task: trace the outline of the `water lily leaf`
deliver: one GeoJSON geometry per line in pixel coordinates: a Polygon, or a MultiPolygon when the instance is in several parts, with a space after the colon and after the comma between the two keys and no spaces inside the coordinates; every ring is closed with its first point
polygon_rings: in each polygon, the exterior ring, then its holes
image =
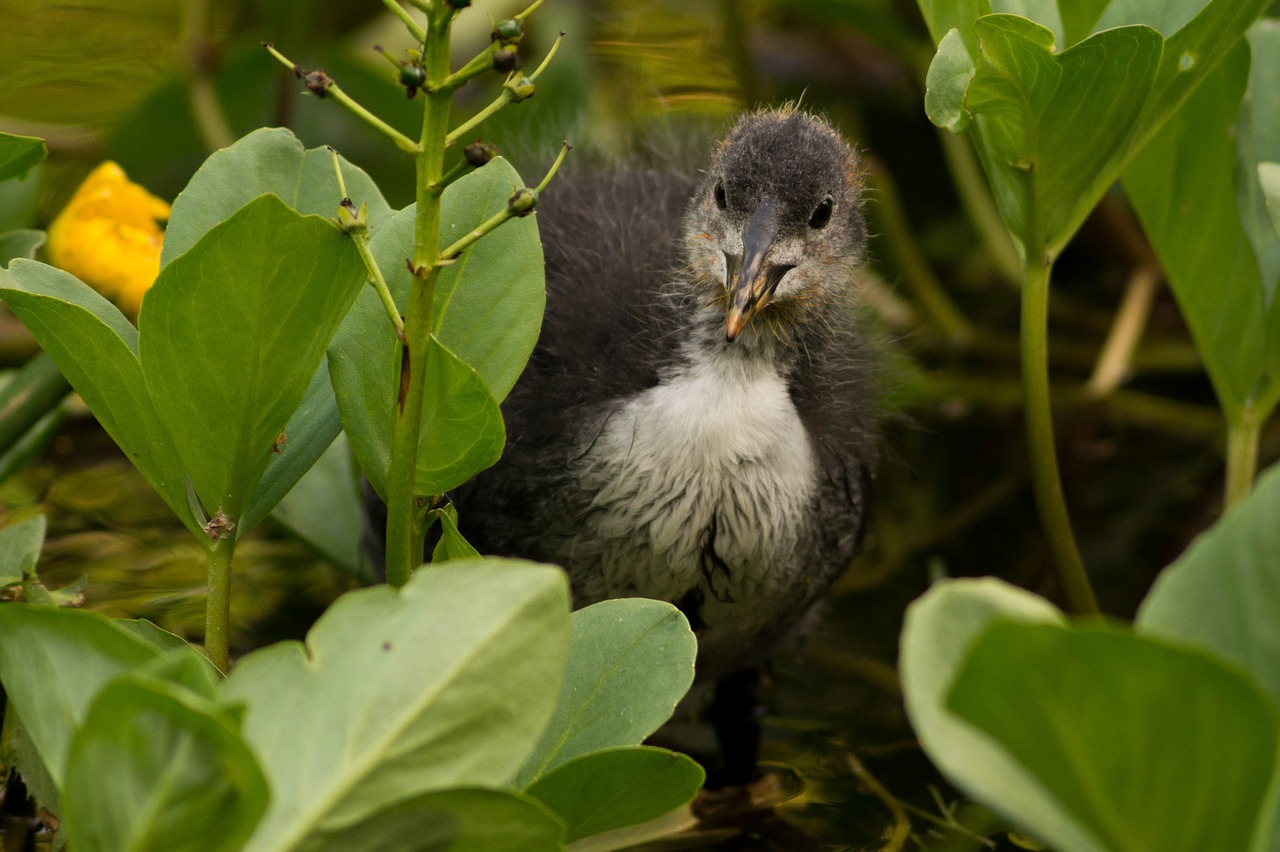
{"type": "Polygon", "coordinates": [[[460,788],[426,793],[397,802],[359,821],[317,834],[298,848],[307,852],[346,852],[355,848],[365,852],[523,852],[552,852],[563,848],[564,825],[538,800],[514,791],[476,788],[460,788]]]}
{"type": "Polygon", "coordinates": [[[1055,833],[982,790],[969,790],[1054,848],[1124,852],[1155,849],[1247,849],[1268,811],[1263,807],[1276,766],[1278,717],[1276,708],[1249,678],[1201,652],[1174,647],[1118,627],[995,623],[977,638],[951,689],[948,709],[986,734],[1029,772],[1066,818],[1088,833],[1091,842],[1079,844],[1073,835],[1055,833]]]}
{"type": "Polygon", "coordinates": [[[42,162],[47,154],[44,141],[39,138],[0,133],[0,181],[12,179],[24,179],[33,167],[42,162]]]}
{"type": "Polygon", "coordinates": [[[94,700],[72,742],[67,766],[63,816],[69,841],[76,849],[105,852],[120,850],[179,852],[220,852],[240,849],[267,806],[267,783],[252,754],[237,733],[235,720],[211,701],[182,688],[151,677],[127,675],[108,684],[94,700]]]}
{"type": "Polygon", "coordinates": [[[14,260],[7,270],[0,270],[0,297],[29,330],[87,404],[101,425],[188,528],[198,532],[199,524],[189,507],[181,460],[148,392],[137,353],[138,332],[115,306],[72,275],[35,261],[14,260]]]}
{"type": "Polygon", "coordinates": [[[1280,466],[1273,466],[1260,477],[1251,495],[1230,509],[1216,524],[1190,544],[1185,553],[1162,573],[1140,608],[1135,625],[1142,633],[1196,645],[1235,663],[1252,674],[1280,707],[1280,623],[1273,615],[1280,610],[1280,575],[1275,558],[1280,552],[1280,527],[1274,522],[1280,515],[1280,466]]]}
{"type": "Polygon", "coordinates": [[[683,614],[669,603],[639,598],[605,600],[573,613],[569,657],[563,688],[553,717],[516,779],[515,786],[522,788],[565,761],[603,748],[637,745],[666,722],[693,681],[696,640],[683,614]]]}
{"type": "Polygon", "coordinates": [[[335,226],[321,218],[297,214],[276,197],[267,194],[254,201],[208,232],[190,251],[166,265],[145,298],[139,320],[142,371],[157,411],[172,437],[184,470],[209,517],[220,511],[238,523],[247,500],[279,446],[279,439],[319,366],[324,350],[363,281],[363,268],[354,245],[335,226]]]}
{"type": "Polygon", "coordinates": [[[561,764],[541,777],[526,791],[549,806],[568,825],[567,842],[658,818],[691,800],[706,778],[702,768],[688,757],[660,748],[633,746],[594,751],[561,764]]]}
{"type": "Polygon", "coordinates": [[[549,566],[488,559],[420,569],[402,589],[372,588],[346,594],[310,630],[306,644],[284,643],[252,653],[236,663],[225,685],[222,696],[247,704],[243,733],[269,778],[273,792],[272,806],[247,846],[251,850],[308,848],[308,838],[320,838],[380,813],[398,801],[457,786],[506,786],[530,752],[556,703],[569,643],[568,590],[563,573],[549,566]]]}
{"type": "Polygon", "coordinates": [[[0,530],[0,588],[21,583],[25,577],[33,574],[43,545],[46,528],[46,518],[42,514],[31,517],[0,530]]]}
{"type": "Polygon", "coordinates": [[[928,756],[955,785],[1010,817],[1016,815],[1027,824],[1035,825],[1041,836],[1059,838],[1063,849],[1101,851],[1088,833],[1063,813],[1054,800],[1036,783],[1032,775],[986,735],[950,710],[945,701],[972,644],[987,626],[997,620],[1017,619],[1031,623],[1061,623],[1064,617],[1044,599],[1005,583],[990,578],[978,580],[945,580],[937,582],[907,610],[901,642],[900,668],[908,716],[928,756]]]}
{"type": "Polygon", "coordinates": [[[109,680],[158,656],[160,651],[100,616],[82,611],[27,605],[0,605],[0,678],[9,700],[23,720],[30,739],[54,781],[61,789],[72,735],[84,718],[93,699],[109,680]]]}
{"type": "Polygon", "coordinates": [[[1280,308],[1273,300],[1268,307],[1259,267],[1241,220],[1235,181],[1239,175],[1236,117],[1249,72],[1249,50],[1243,44],[1212,74],[1126,171],[1123,184],[1162,264],[1224,411],[1234,418],[1248,406],[1265,412],[1280,393],[1280,382],[1263,378],[1280,376],[1280,308]]]}

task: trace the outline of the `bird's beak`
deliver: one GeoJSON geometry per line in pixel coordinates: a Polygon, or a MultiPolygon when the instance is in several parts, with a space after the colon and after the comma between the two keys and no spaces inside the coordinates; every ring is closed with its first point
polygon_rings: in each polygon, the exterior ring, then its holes
{"type": "Polygon", "coordinates": [[[776,239],[778,231],[778,213],[776,201],[770,197],[765,197],[750,218],[742,233],[743,254],[740,264],[728,263],[729,277],[728,287],[729,305],[726,320],[726,339],[731,342],[735,340],[753,317],[768,301],[780,277],[769,273],[765,260],[776,239]]]}

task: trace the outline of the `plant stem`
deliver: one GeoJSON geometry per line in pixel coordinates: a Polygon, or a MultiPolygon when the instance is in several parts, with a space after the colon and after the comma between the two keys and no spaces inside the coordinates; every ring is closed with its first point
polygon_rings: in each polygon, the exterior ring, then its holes
{"type": "Polygon", "coordinates": [[[1073,535],[1062,488],[1054,438],[1048,367],[1047,327],[1049,283],[1052,261],[1044,252],[1028,251],[1023,275],[1021,328],[1022,372],[1025,397],[1025,413],[1033,484],[1042,526],[1070,607],[1078,615],[1098,615],[1099,609],[1073,535]]]}
{"type": "Polygon", "coordinates": [[[417,42],[422,43],[425,39],[425,31],[409,13],[399,4],[398,0],[381,0],[391,13],[398,18],[417,42]]]}
{"type": "Polygon", "coordinates": [[[1254,401],[1250,400],[1233,416],[1228,416],[1226,451],[1226,477],[1224,499],[1224,511],[1247,496],[1251,489],[1257,466],[1260,434],[1265,415],[1261,415],[1254,401]]]}
{"type": "Polygon", "coordinates": [[[225,673],[229,666],[230,582],[232,556],[236,540],[232,533],[221,537],[206,546],[206,556],[208,568],[208,594],[206,608],[206,623],[205,646],[206,655],[219,670],[225,673]]]}
{"type": "Polygon", "coordinates": [[[1138,268],[1130,278],[1122,301],[1092,375],[1086,386],[1088,394],[1096,398],[1104,397],[1117,389],[1131,371],[1135,353],[1140,343],[1160,280],[1159,268],[1153,265],[1145,265],[1138,268]]]}
{"type": "Polygon", "coordinates": [[[392,586],[402,586],[423,557],[424,532],[416,517],[415,476],[419,445],[427,352],[433,323],[432,313],[436,280],[438,275],[441,181],[452,92],[441,84],[449,77],[449,36],[453,10],[442,2],[430,9],[423,58],[427,78],[423,124],[415,158],[416,172],[416,214],[414,251],[411,264],[415,272],[406,312],[398,399],[393,423],[390,465],[387,481],[388,515],[386,549],[386,580],[392,586]]]}

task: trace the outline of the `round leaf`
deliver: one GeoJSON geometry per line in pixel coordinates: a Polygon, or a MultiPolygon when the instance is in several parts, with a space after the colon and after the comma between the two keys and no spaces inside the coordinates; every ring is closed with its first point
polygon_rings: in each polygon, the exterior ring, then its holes
{"type": "Polygon", "coordinates": [[[568,647],[568,584],[559,569],[526,563],[486,559],[422,569],[399,591],[383,587],[348,593],[329,609],[309,632],[306,646],[288,642],[250,654],[234,666],[222,695],[247,703],[243,734],[255,751],[275,791],[271,807],[248,847],[253,850],[294,848],[376,814],[405,798],[456,786],[500,786],[506,784],[530,752],[555,705],[568,647]]]}
{"type": "Polygon", "coordinates": [[[669,603],[640,598],[601,601],[573,613],[568,665],[557,708],[537,747],[517,776],[516,787],[522,787],[561,763],[598,749],[639,744],[669,719],[675,707],[692,683],[697,649],[695,638],[683,614],[669,603]]]}
{"type": "Polygon", "coordinates": [[[219,852],[239,849],[268,805],[267,783],[251,753],[236,733],[233,721],[215,704],[165,682],[126,677],[109,684],[94,701],[71,745],[63,800],[67,834],[74,848],[88,852],[126,850],[133,852],[219,852]]]}

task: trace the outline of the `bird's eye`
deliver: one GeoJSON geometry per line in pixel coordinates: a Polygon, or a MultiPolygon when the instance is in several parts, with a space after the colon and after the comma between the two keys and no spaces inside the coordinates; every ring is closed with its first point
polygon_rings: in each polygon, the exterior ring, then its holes
{"type": "Polygon", "coordinates": [[[721,211],[727,209],[727,195],[722,181],[717,181],[714,188],[713,193],[714,199],[717,206],[721,211]]]}
{"type": "Polygon", "coordinates": [[[826,197],[815,209],[809,221],[810,228],[821,229],[829,222],[832,214],[834,203],[832,197],[826,197]]]}

